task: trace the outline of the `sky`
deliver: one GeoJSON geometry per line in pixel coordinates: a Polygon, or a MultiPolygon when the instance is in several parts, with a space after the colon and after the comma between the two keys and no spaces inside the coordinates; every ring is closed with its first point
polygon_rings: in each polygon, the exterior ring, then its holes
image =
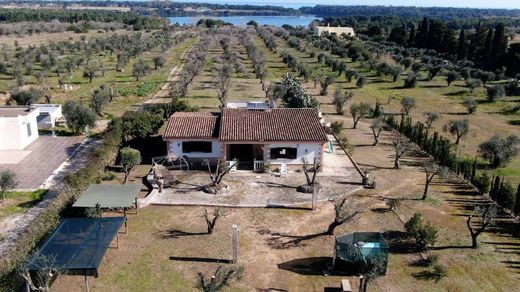
{"type": "Polygon", "coordinates": [[[273,5],[277,5],[295,8],[302,6],[313,6],[317,4],[335,5],[382,5],[405,6],[418,6],[455,7],[488,8],[515,8],[520,9],[520,0],[498,0],[494,1],[484,0],[406,0],[351,0],[347,1],[343,0],[279,0],[256,0],[251,1],[231,0],[182,0],[176,2],[199,2],[225,4],[251,4],[264,5],[268,4],[273,5]]]}

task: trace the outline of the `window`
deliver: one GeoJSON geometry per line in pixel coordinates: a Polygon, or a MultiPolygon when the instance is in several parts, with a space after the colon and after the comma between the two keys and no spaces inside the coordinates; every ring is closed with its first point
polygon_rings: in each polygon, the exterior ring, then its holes
{"type": "Polygon", "coordinates": [[[191,141],[189,142],[182,142],[182,152],[185,153],[191,153],[195,152],[204,153],[211,153],[212,151],[212,142],[198,141],[191,141]]]}
{"type": "Polygon", "coordinates": [[[31,125],[32,124],[28,123],[26,124],[28,137],[31,137],[32,133],[31,125]]]}
{"type": "Polygon", "coordinates": [[[297,148],[285,147],[279,147],[277,148],[271,148],[270,151],[270,158],[273,159],[296,159],[297,157],[297,148]]]}

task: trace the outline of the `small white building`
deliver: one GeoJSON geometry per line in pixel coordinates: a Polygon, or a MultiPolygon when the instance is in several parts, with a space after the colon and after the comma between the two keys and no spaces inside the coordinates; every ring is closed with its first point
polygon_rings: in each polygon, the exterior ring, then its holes
{"type": "Polygon", "coordinates": [[[268,108],[262,109],[224,108],[221,113],[199,112],[177,112],[170,117],[163,139],[167,142],[167,148],[168,156],[183,157],[193,165],[202,164],[204,160],[214,161],[221,159],[226,161],[239,160],[239,169],[259,170],[266,164],[277,166],[284,164],[290,166],[302,166],[304,159],[310,163],[316,161],[321,164],[323,160],[323,147],[329,141],[321,123],[318,110],[309,108],[268,108]]]}
{"type": "Polygon", "coordinates": [[[344,34],[350,37],[354,37],[355,35],[354,29],[351,27],[339,27],[341,26],[335,27],[331,27],[328,23],[327,26],[319,26],[315,27],[317,31],[317,35],[320,36],[326,33],[333,35],[341,36],[344,34]]]}
{"type": "Polygon", "coordinates": [[[62,110],[61,105],[57,104],[32,104],[31,107],[39,109],[39,115],[37,118],[38,128],[43,129],[51,129],[55,127],[57,121],[63,119],[62,110]]]}
{"type": "Polygon", "coordinates": [[[39,135],[38,134],[37,117],[39,116],[40,112],[38,108],[26,107],[0,107],[0,150],[22,150],[37,139],[39,135]]]}

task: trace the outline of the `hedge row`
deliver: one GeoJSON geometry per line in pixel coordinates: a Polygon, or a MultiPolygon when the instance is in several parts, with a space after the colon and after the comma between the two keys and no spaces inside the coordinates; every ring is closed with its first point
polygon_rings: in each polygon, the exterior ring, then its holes
{"type": "Polygon", "coordinates": [[[34,219],[0,260],[0,291],[18,291],[23,283],[17,272],[17,267],[26,260],[31,253],[37,246],[44,239],[56,228],[62,215],[74,201],[91,183],[98,182],[106,166],[114,162],[117,156],[120,145],[122,141],[122,129],[120,120],[114,120],[102,137],[102,142],[90,155],[88,163],[85,167],[75,173],[68,176],[64,188],[50,204],[34,219]]]}

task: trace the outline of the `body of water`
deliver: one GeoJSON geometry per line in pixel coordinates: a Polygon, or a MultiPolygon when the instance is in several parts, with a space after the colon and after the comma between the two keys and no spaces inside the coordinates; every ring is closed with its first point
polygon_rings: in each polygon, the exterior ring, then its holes
{"type": "Polygon", "coordinates": [[[322,19],[311,15],[305,15],[301,16],[230,16],[220,17],[214,16],[208,17],[204,16],[196,17],[169,17],[171,24],[179,23],[181,25],[188,25],[195,24],[202,18],[207,18],[220,19],[226,22],[231,23],[236,26],[245,26],[248,22],[252,20],[256,21],[260,25],[266,25],[281,26],[287,24],[293,26],[308,26],[312,21],[318,19],[322,19]]]}

